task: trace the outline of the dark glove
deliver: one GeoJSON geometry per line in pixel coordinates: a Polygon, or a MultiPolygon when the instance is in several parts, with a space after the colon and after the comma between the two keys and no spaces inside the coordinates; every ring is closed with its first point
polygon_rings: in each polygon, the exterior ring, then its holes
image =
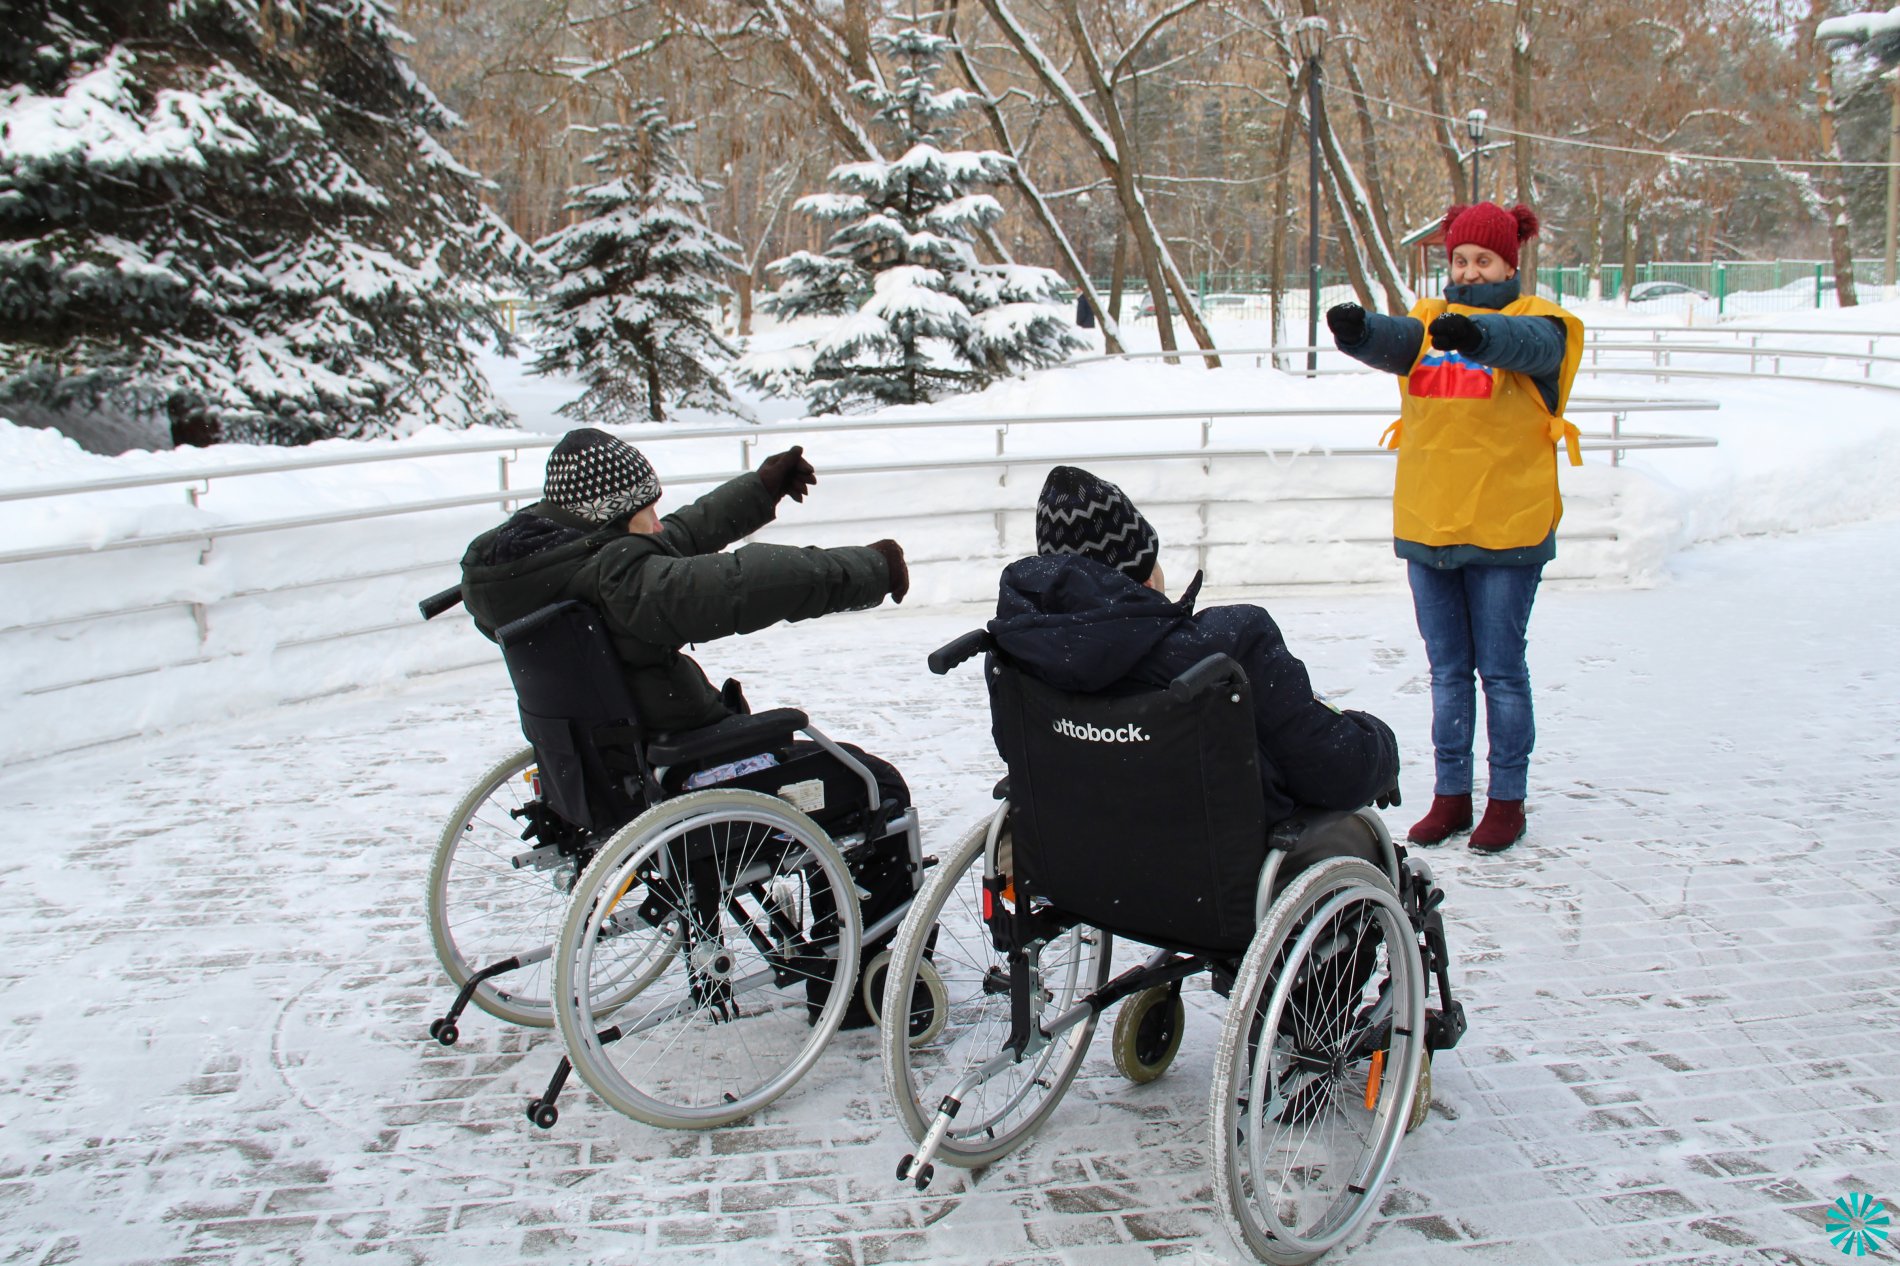
{"type": "Polygon", "coordinates": [[[795,502],[801,502],[816,480],[815,469],[802,457],[802,446],[794,446],[788,450],[766,458],[757,471],[768,493],[772,496],[775,503],[789,494],[795,502]]]}
{"type": "Polygon", "coordinates": [[[1396,781],[1393,785],[1378,794],[1375,798],[1376,807],[1382,809],[1400,805],[1402,801],[1399,787],[1396,781]]]}
{"type": "Polygon", "coordinates": [[[886,561],[889,575],[890,594],[894,602],[901,603],[909,589],[909,577],[902,547],[895,541],[886,539],[872,543],[868,548],[877,552],[886,561]]]}
{"type": "Polygon", "coordinates": [[[1483,341],[1483,333],[1470,318],[1460,314],[1446,313],[1433,320],[1428,328],[1432,346],[1437,350],[1467,354],[1475,352],[1483,341]]]}
{"type": "Polygon", "coordinates": [[[1327,324],[1339,346],[1355,345],[1362,341],[1366,333],[1367,323],[1365,308],[1356,303],[1347,302],[1337,305],[1329,309],[1326,315],[1327,324]]]}

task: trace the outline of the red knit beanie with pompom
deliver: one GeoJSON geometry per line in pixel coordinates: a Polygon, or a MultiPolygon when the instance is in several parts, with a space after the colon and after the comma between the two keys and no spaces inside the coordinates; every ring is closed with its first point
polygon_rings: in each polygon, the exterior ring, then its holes
{"type": "Polygon", "coordinates": [[[1482,202],[1475,205],[1453,205],[1443,220],[1447,256],[1459,245],[1475,245],[1500,257],[1514,269],[1518,268],[1520,244],[1538,232],[1539,220],[1534,211],[1522,203],[1508,210],[1490,202],[1482,202]]]}

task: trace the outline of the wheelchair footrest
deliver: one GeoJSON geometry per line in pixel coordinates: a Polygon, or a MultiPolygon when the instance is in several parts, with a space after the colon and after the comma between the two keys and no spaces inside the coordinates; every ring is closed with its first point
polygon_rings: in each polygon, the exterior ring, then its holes
{"type": "Polygon", "coordinates": [[[1464,1009],[1461,1002],[1452,1001],[1447,1009],[1441,1010],[1428,1009],[1426,1013],[1426,1049],[1433,1052],[1454,1048],[1466,1031],[1467,1025],[1464,1009]]]}

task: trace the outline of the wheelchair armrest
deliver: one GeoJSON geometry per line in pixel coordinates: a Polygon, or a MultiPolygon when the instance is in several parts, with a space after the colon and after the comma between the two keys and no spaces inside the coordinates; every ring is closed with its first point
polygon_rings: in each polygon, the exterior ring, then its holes
{"type": "Polygon", "coordinates": [[[782,708],[756,714],[733,716],[706,727],[660,738],[648,745],[647,758],[655,766],[666,766],[749,754],[778,746],[789,741],[794,734],[809,725],[808,715],[798,709],[782,708]]]}

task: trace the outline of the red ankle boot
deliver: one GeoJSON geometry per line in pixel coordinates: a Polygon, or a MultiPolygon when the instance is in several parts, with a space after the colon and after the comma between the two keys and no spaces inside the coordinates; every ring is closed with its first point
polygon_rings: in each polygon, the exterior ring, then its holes
{"type": "Polygon", "coordinates": [[[1470,838],[1469,849],[1492,854],[1509,848],[1525,834],[1526,828],[1523,800],[1506,800],[1490,799],[1482,820],[1470,838]]]}
{"type": "Polygon", "coordinates": [[[1410,828],[1407,838],[1411,842],[1423,845],[1439,844],[1453,834],[1470,828],[1473,820],[1472,798],[1469,793],[1458,795],[1435,795],[1428,814],[1410,828]]]}

